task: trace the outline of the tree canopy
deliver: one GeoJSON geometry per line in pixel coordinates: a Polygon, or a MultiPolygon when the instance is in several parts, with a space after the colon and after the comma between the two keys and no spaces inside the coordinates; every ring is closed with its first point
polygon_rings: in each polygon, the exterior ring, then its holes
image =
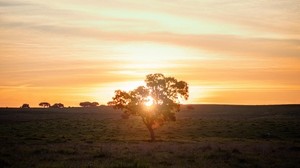
{"type": "Polygon", "coordinates": [[[187,100],[189,96],[188,89],[188,84],[183,81],[179,81],[173,77],[165,77],[163,74],[158,73],[147,75],[145,80],[146,86],[140,86],[133,90],[128,92],[120,90],[116,90],[112,101],[108,102],[108,105],[112,106],[116,109],[119,109],[123,111],[125,115],[129,116],[131,115],[140,116],[143,122],[146,126],[150,134],[151,140],[153,141],[155,140],[154,131],[153,129],[164,124],[167,121],[175,121],[176,119],[175,112],[178,112],[180,109],[180,100],[187,100]]]}
{"type": "Polygon", "coordinates": [[[42,102],[38,104],[40,105],[38,106],[41,106],[45,108],[46,107],[50,107],[50,103],[46,102],[42,102]]]}
{"type": "Polygon", "coordinates": [[[64,108],[64,105],[61,103],[56,103],[51,106],[49,107],[54,108],[64,108]]]}
{"type": "Polygon", "coordinates": [[[99,103],[97,102],[91,102],[87,101],[85,102],[81,102],[79,105],[83,107],[95,107],[99,105],[99,103]]]}
{"type": "Polygon", "coordinates": [[[24,104],[20,107],[23,108],[30,108],[29,104],[24,104]]]}

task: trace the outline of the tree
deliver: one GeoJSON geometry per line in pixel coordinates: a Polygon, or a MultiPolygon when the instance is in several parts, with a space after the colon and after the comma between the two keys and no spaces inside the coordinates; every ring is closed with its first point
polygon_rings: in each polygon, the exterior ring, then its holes
{"type": "Polygon", "coordinates": [[[30,108],[29,104],[24,104],[20,107],[23,108],[30,108]]]}
{"type": "Polygon", "coordinates": [[[81,102],[79,105],[83,107],[95,107],[99,105],[99,103],[97,102],[92,102],[92,103],[87,101],[85,102],[81,102]]]}
{"type": "Polygon", "coordinates": [[[97,102],[92,102],[91,105],[93,107],[99,106],[99,103],[97,102]]]}
{"type": "Polygon", "coordinates": [[[64,105],[61,103],[56,103],[53,105],[49,107],[53,108],[64,108],[64,105]]]}
{"type": "Polygon", "coordinates": [[[41,106],[45,108],[46,107],[50,107],[50,103],[46,102],[42,102],[38,104],[40,105],[38,106],[41,106]]]}
{"type": "Polygon", "coordinates": [[[91,103],[89,102],[80,102],[80,104],[79,105],[83,107],[89,107],[91,103]]]}
{"type": "Polygon", "coordinates": [[[129,92],[118,90],[115,91],[115,95],[112,101],[108,102],[108,105],[113,107],[114,109],[118,109],[122,110],[124,114],[128,116],[132,115],[141,117],[143,122],[147,128],[150,134],[151,141],[155,141],[154,129],[162,125],[167,121],[175,121],[176,119],[175,112],[178,112],[180,109],[180,104],[179,100],[183,99],[187,100],[189,96],[188,91],[188,84],[183,81],[179,81],[173,77],[166,77],[162,74],[156,73],[158,74],[151,74],[147,75],[145,80],[146,86],[141,86],[129,92]]]}

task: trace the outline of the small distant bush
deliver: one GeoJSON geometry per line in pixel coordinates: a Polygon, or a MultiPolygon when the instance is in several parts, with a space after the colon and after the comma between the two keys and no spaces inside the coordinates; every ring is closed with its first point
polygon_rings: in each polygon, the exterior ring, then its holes
{"type": "Polygon", "coordinates": [[[24,104],[20,107],[23,108],[30,108],[29,104],[24,104]]]}
{"type": "Polygon", "coordinates": [[[49,104],[51,103],[46,102],[42,102],[38,104],[40,105],[39,106],[45,107],[44,108],[52,106],[49,104]]]}
{"type": "Polygon", "coordinates": [[[56,103],[53,105],[49,107],[53,108],[64,108],[64,105],[61,103],[56,103]]]}
{"type": "Polygon", "coordinates": [[[95,107],[99,105],[99,103],[97,102],[91,102],[85,101],[87,102],[81,102],[79,105],[83,107],[95,107]]]}

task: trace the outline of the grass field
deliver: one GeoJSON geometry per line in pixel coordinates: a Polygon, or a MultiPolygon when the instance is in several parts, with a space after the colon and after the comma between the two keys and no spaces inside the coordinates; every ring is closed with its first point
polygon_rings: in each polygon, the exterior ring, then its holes
{"type": "Polygon", "coordinates": [[[266,106],[237,106],[215,105],[194,105],[194,110],[189,110],[184,106],[177,116],[177,122],[170,122],[155,130],[157,141],[153,142],[148,141],[149,137],[147,129],[138,117],[133,117],[127,120],[121,119],[120,111],[115,111],[108,107],[86,108],[42,109],[20,109],[0,108],[0,167],[208,167],[288,167],[292,168],[300,166],[300,106],[296,105],[266,106]]]}

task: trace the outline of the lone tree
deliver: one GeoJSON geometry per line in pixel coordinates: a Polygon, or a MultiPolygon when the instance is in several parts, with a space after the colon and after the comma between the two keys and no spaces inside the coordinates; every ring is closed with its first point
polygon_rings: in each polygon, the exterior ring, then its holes
{"type": "Polygon", "coordinates": [[[119,109],[123,111],[123,115],[129,116],[131,115],[136,116],[140,116],[143,122],[146,126],[150,134],[151,141],[155,141],[154,129],[162,125],[167,121],[175,121],[176,119],[175,112],[178,112],[180,109],[180,104],[179,100],[183,99],[187,100],[189,96],[188,91],[188,84],[183,81],[179,81],[173,77],[166,77],[162,74],[159,73],[155,74],[151,74],[147,75],[145,80],[146,86],[141,86],[129,92],[118,90],[115,91],[115,96],[113,97],[113,101],[108,102],[108,105],[114,107],[114,109],[119,109]]]}
{"type": "Polygon", "coordinates": [[[40,105],[38,106],[41,106],[45,108],[46,107],[50,107],[50,103],[46,102],[42,102],[38,104],[40,105]]]}

